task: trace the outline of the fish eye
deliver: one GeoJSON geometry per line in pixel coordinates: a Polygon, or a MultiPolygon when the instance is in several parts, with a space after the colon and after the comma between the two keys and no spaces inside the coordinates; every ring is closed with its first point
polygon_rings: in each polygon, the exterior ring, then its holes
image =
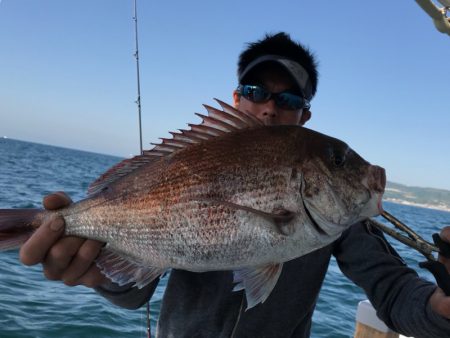
{"type": "Polygon", "coordinates": [[[334,152],[333,160],[334,164],[336,167],[340,167],[344,165],[346,158],[344,153],[340,153],[336,152],[335,154],[334,152]]]}
{"type": "Polygon", "coordinates": [[[343,166],[345,164],[346,160],[346,155],[347,151],[343,151],[342,149],[337,149],[332,147],[330,148],[329,149],[329,157],[330,161],[334,166],[338,168],[343,166]]]}

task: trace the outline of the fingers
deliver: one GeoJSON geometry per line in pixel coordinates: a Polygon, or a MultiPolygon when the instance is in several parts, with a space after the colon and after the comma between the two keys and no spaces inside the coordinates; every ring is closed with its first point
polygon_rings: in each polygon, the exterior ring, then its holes
{"type": "MultiPolygon", "coordinates": [[[[94,261],[100,252],[103,245],[101,242],[74,237],[62,237],[64,233],[64,220],[60,217],[55,217],[45,221],[22,247],[20,251],[20,259],[23,264],[28,265],[33,265],[42,263],[45,276],[50,280],[62,280],[67,286],[84,285],[88,287],[94,287],[105,283],[107,279],[100,271],[95,264],[94,261]]],[[[55,192],[44,197],[43,202],[44,208],[48,210],[55,210],[69,206],[72,202],[69,196],[63,192],[55,192]]]]}
{"type": "Polygon", "coordinates": [[[97,241],[91,240],[86,240],[79,249],[68,266],[65,270],[63,274],[61,279],[66,282],[73,282],[82,279],[86,273],[90,270],[95,270],[96,266],[94,261],[102,249],[103,243],[97,241]]]}
{"type": "Polygon", "coordinates": [[[444,240],[450,243],[450,227],[446,227],[442,229],[440,233],[440,237],[444,240]]]}
{"type": "Polygon", "coordinates": [[[54,218],[50,218],[41,225],[35,232],[23,245],[20,250],[20,261],[26,265],[34,265],[43,261],[51,247],[57,242],[64,232],[64,220],[60,217],[56,217],[54,218]]]}
{"type": "MultiPolygon", "coordinates": [[[[446,227],[441,230],[440,235],[441,239],[449,243],[450,243],[450,227],[446,227]]],[[[446,258],[445,256],[441,255],[438,256],[438,261],[442,263],[446,266],[447,271],[450,273],[450,258],[446,258]]]]}
{"type": "Polygon", "coordinates": [[[106,277],[99,271],[94,262],[101,250],[103,243],[71,236],[67,237],[63,237],[64,231],[64,220],[60,217],[54,217],[44,222],[28,240],[22,247],[20,251],[20,259],[23,264],[28,265],[34,265],[42,262],[45,276],[50,280],[61,280],[68,285],[84,285],[88,287],[93,287],[101,285],[107,281],[106,277]]]}
{"type": "Polygon", "coordinates": [[[103,243],[93,240],[87,240],[75,237],[65,237],[56,243],[49,252],[43,263],[44,273],[47,278],[51,280],[61,280],[68,286],[83,285],[89,287],[94,287],[104,283],[107,280],[97,267],[94,262],[101,250],[103,243]]]}
{"type": "MultiPolygon", "coordinates": [[[[42,262],[51,248],[60,238],[63,234],[64,230],[64,220],[60,217],[54,217],[46,220],[24,244],[20,251],[20,259],[23,264],[28,265],[34,265],[42,262]]],[[[56,192],[45,197],[43,201],[44,206],[46,209],[53,210],[66,206],[72,203],[71,199],[63,192],[56,192]]]]}
{"type": "Polygon", "coordinates": [[[64,282],[67,286],[71,286],[82,285],[91,288],[97,287],[104,284],[109,281],[100,271],[94,262],[89,269],[79,278],[75,280],[64,280],[64,282]]]}
{"type": "Polygon", "coordinates": [[[47,278],[51,280],[61,280],[65,271],[69,266],[74,257],[82,246],[85,241],[85,239],[80,238],[71,236],[62,238],[52,246],[52,247],[48,252],[42,263],[44,269],[44,273],[47,278]]]}
{"type": "Polygon", "coordinates": [[[50,210],[54,210],[62,208],[67,206],[71,204],[72,202],[71,198],[66,194],[63,192],[55,192],[44,197],[43,202],[44,208],[50,210]]]}

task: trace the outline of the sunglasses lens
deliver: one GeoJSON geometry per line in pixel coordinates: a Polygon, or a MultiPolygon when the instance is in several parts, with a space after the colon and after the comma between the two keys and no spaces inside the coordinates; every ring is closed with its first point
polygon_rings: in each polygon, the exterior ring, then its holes
{"type": "Polygon", "coordinates": [[[294,94],[287,92],[276,93],[272,93],[268,91],[262,87],[255,85],[240,85],[240,94],[249,100],[255,103],[260,103],[265,102],[272,98],[274,99],[277,106],[284,109],[290,110],[309,109],[310,107],[309,102],[299,95],[294,94]]]}
{"type": "Polygon", "coordinates": [[[242,88],[241,92],[244,97],[249,100],[256,103],[267,101],[270,96],[270,93],[268,92],[263,88],[258,86],[250,85],[243,85],[242,88]]]}
{"type": "Polygon", "coordinates": [[[276,104],[281,108],[292,110],[296,110],[304,108],[305,104],[305,103],[304,99],[300,96],[293,94],[285,92],[281,93],[279,93],[276,98],[276,104]]]}

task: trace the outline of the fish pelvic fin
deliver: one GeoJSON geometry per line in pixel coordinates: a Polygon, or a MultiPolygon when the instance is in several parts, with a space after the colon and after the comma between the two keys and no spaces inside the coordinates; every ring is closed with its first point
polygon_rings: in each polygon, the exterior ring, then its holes
{"type": "Polygon", "coordinates": [[[223,110],[204,105],[209,115],[196,114],[203,120],[197,124],[189,124],[190,130],[180,130],[180,133],[172,132],[172,138],[162,138],[160,144],[154,144],[153,148],[149,150],[145,150],[142,155],[121,161],[103,174],[89,186],[87,194],[90,196],[94,195],[106,189],[109,185],[132,172],[142,167],[169,155],[193,145],[213,139],[234,131],[249,129],[263,125],[263,123],[256,118],[245,112],[240,111],[216,99],[221,106],[223,110]]]}
{"type": "Polygon", "coordinates": [[[246,311],[251,308],[265,301],[269,296],[278,281],[282,269],[283,263],[277,263],[255,268],[256,267],[239,269],[233,272],[234,276],[234,283],[236,283],[233,291],[245,290],[247,305],[246,311]]]}
{"type": "Polygon", "coordinates": [[[40,224],[40,222],[37,216],[43,211],[40,209],[0,209],[0,251],[18,248],[29,238],[40,224]]]}
{"type": "Polygon", "coordinates": [[[96,264],[102,273],[113,282],[121,286],[132,283],[140,289],[147,285],[164,273],[166,269],[151,267],[137,262],[132,259],[105,247],[101,252],[99,256],[96,260],[96,264]]]}

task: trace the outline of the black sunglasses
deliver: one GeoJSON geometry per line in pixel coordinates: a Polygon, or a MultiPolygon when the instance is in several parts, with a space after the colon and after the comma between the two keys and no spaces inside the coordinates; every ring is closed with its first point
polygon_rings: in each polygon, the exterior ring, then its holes
{"type": "Polygon", "coordinates": [[[239,94],[245,98],[255,103],[261,103],[266,102],[273,98],[276,105],[280,108],[290,110],[309,109],[310,105],[309,101],[299,95],[294,94],[287,91],[277,93],[273,93],[267,90],[261,86],[255,85],[246,85],[240,84],[237,89],[239,94]]]}

